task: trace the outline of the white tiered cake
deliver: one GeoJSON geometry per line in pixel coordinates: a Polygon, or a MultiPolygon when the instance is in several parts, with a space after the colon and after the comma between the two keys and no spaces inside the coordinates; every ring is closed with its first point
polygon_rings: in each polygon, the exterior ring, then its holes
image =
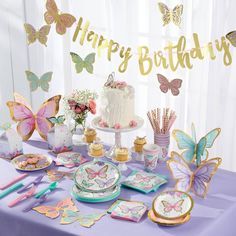
{"type": "Polygon", "coordinates": [[[100,110],[101,118],[100,123],[99,121],[100,126],[118,129],[128,127],[132,127],[137,125],[135,121],[134,122],[135,116],[134,99],[135,91],[133,87],[129,85],[125,82],[121,81],[108,80],[104,86],[101,96],[101,106],[100,110]]]}

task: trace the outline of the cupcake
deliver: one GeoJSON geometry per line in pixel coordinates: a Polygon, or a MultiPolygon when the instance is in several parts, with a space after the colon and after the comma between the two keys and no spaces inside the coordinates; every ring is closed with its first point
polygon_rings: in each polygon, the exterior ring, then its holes
{"type": "Polygon", "coordinates": [[[118,161],[127,161],[128,159],[129,153],[128,148],[120,147],[122,148],[116,148],[115,153],[115,159],[118,161]]]}
{"type": "Polygon", "coordinates": [[[102,156],[104,154],[103,145],[100,143],[91,143],[90,148],[89,146],[89,151],[92,156],[102,156]]]}
{"type": "Polygon", "coordinates": [[[135,152],[140,152],[138,153],[143,152],[143,147],[146,143],[146,139],[145,138],[147,137],[136,137],[135,141],[134,142],[134,146],[135,152]]]}
{"type": "Polygon", "coordinates": [[[96,134],[97,136],[96,130],[91,128],[87,128],[84,132],[85,140],[87,143],[93,143],[96,139],[96,134]]]}

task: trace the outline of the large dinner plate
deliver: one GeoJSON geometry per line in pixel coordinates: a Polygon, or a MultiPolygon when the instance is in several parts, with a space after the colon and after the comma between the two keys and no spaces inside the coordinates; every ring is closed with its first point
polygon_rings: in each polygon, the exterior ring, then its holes
{"type": "Polygon", "coordinates": [[[193,201],[192,197],[188,194],[184,192],[178,191],[165,191],[167,192],[163,192],[159,195],[153,200],[152,209],[155,215],[158,217],[169,220],[172,220],[184,217],[190,213],[193,207],[193,201]]]}
{"type": "Polygon", "coordinates": [[[103,192],[116,186],[117,185],[120,178],[120,173],[117,167],[113,164],[109,162],[99,161],[91,161],[93,162],[88,162],[79,166],[79,167],[75,173],[74,180],[76,185],[81,189],[88,192],[103,192]]]}

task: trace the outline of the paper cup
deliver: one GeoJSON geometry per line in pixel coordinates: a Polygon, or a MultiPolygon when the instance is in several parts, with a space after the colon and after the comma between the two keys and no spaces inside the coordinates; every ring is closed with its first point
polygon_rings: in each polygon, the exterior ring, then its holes
{"type": "Polygon", "coordinates": [[[145,144],[143,148],[144,162],[144,166],[146,171],[151,172],[156,169],[158,157],[159,150],[159,146],[155,144],[145,144]]]}

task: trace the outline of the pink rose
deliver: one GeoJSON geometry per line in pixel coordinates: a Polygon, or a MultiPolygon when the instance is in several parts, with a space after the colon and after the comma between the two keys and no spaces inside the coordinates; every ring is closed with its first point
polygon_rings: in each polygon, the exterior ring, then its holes
{"type": "Polygon", "coordinates": [[[94,100],[90,100],[89,104],[89,108],[92,114],[96,114],[96,102],[94,100]]]}
{"type": "Polygon", "coordinates": [[[72,100],[68,100],[68,103],[71,110],[75,110],[76,105],[77,105],[76,101],[72,100]]]}
{"type": "Polygon", "coordinates": [[[82,104],[78,107],[80,108],[83,113],[87,108],[84,104],[83,104],[82,104]]]}
{"type": "Polygon", "coordinates": [[[117,81],[117,86],[116,84],[117,88],[122,89],[126,87],[127,85],[127,83],[123,81],[117,81]]]}
{"type": "Polygon", "coordinates": [[[106,122],[102,120],[99,122],[99,126],[103,128],[107,127],[108,126],[106,122]]]}
{"type": "Polygon", "coordinates": [[[75,112],[77,114],[79,114],[83,111],[79,108],[81,107],[76,107],[75,112]]]}
{"type": "Polygon", "coordinates": [[[131,120],[129,124],[130,127],[136,127],[137,126],[137,122],[135,120],[131,120]]]}
{"type": "Polygon", "coordinates": [[[118,123],[117,122],[114,126],[115,129],[120,129],[121,127],[122,126],[118,123]]]}

